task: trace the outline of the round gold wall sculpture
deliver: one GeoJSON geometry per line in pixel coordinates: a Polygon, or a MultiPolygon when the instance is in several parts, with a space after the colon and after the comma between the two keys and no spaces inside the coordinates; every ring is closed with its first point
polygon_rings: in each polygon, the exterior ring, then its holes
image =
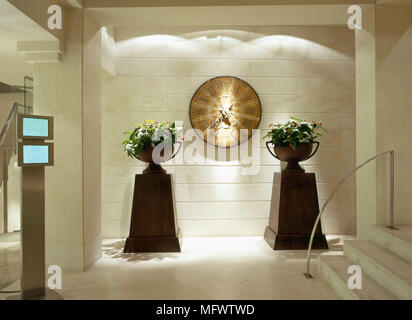
{"type": "Polygon", "coordinates": [[[192,127],[201,131],[201,136],[205,142],[209,142],[220,147],[230,147],[235,146],[247,140],[251,137],[253,129],[257,129],[260,123],[262,110],[259,97],[255,90],[245,81],[235,77],[227,76],[223,76],[213,78],[203,83],[196,91],[191,100],[189,114],[192,127]]]}

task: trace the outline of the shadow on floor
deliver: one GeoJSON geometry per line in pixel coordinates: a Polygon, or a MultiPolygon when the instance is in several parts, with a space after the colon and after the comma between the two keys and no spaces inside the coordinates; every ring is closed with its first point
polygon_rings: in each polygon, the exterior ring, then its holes
{"type": "MultiPolygon", "coordinates": [[[[307,260],[307,249],[297,250],[273,250],[271,249],[273,257],[275,258],[277,262],[284,262],[288,260],[307,260]]],[[[312,262],[316,260],[317,255],[329,254],[340,254],[340,252],[343,252],[343,242],[341,238],[333,238],[328,240],[328,245],[329,249],[316,249],[311,251],[311,258],[312,262]]]]}
{"type": "Polygon", "coordinates": [[[107,243],[103,244],[103,255],[104,255],[113,259],[122,259],[128,262],[134,262],[149,261],[153,260],[155,261],[159,261],[167,259],[176,259],[180,257],[181,253],[123,253],[123,249],[125,244],[125,240],[119,240],[111,243],[107,243]]]}

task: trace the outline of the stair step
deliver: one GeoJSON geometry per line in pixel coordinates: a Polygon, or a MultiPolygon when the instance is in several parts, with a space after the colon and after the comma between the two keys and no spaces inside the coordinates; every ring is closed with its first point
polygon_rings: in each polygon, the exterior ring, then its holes
{"type": "Polygon", "coordinates": [[[406,260],[412,263],[412,226],[397,226],[398,229],[390,229],[385,227],[379,226],[373,226],[370,231],[371,233],[371,241],[379,246],[384,248],[406,260]]]}
{"type": "Polygon", "coordinates": [[[363,240],[347,240],[344,244],[344,256],[354,264],[359,265],[362,269],[363,273],[368,275],[380,285],[385,288],[400,299],[412,299],[412,264],[393,253],[385,249],[378,246],[371,241],[363,240]]]}
{"type": "Polygon", "coordinates": [[[318,272],[331,286],[341,298],[348,300],[396,300],[397,298],[388,291],[366,275],[362,273],[362,289],[350,289],[347,284],[347,281],[350,275],[347,272],[350,265],[354,264],[341,255],[320,255],[318,258],[318,272]]]}

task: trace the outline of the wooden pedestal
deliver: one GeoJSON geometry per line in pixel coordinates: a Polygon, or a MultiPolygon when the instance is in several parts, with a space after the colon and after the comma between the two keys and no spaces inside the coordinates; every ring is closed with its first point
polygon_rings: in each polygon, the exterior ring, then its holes
{"type": "MultiPolygon", "coordinates": [[[[264,238],[269,245],[275,250],[283,250],[304,249],[308,248],[311,232],[319,210],[316,182],[316,178],[314,173],[275,173],[273,182],[269,224],[266,228],[264,238]]],[[[327,241],[321,230],[321,225],[319,224],[316,231],[312,248],[315,249],[328,249],[327,241]]]]}
{"type": "Polygon", "coordinates": [[[173,191],[172,175],[168,174],[136,174],[135,180],[130,231],[130,234],[126,241],[124,249],[124,253],[155,252],[181,252],[181,240],[180,231],[177,227],[175,212],[174,189],[173,191]]]}

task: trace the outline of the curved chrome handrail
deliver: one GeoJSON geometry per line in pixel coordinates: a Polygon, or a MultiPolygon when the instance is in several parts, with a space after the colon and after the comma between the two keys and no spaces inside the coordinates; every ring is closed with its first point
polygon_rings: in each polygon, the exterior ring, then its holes
{"type": "Polygon", "coordinates": [[[323,205],[321,210],[317,217],[313,227],[311,235],[308,249],[307,258],[306,273],[304,273],[304,276],[309,279],[313,278],[310,272],[310,257],[312,245],[314,237],[318,224],[323,213],[325,209],[329,202],[340,187],[352,174],[370,162],[387,154],[390,154],[390,225],[387,227],[394,229],[394,167],[394,150],[390,150],[379,154],[369,159],[358,166],[347,174],[337,185],[329,197],[323,205]]]}

